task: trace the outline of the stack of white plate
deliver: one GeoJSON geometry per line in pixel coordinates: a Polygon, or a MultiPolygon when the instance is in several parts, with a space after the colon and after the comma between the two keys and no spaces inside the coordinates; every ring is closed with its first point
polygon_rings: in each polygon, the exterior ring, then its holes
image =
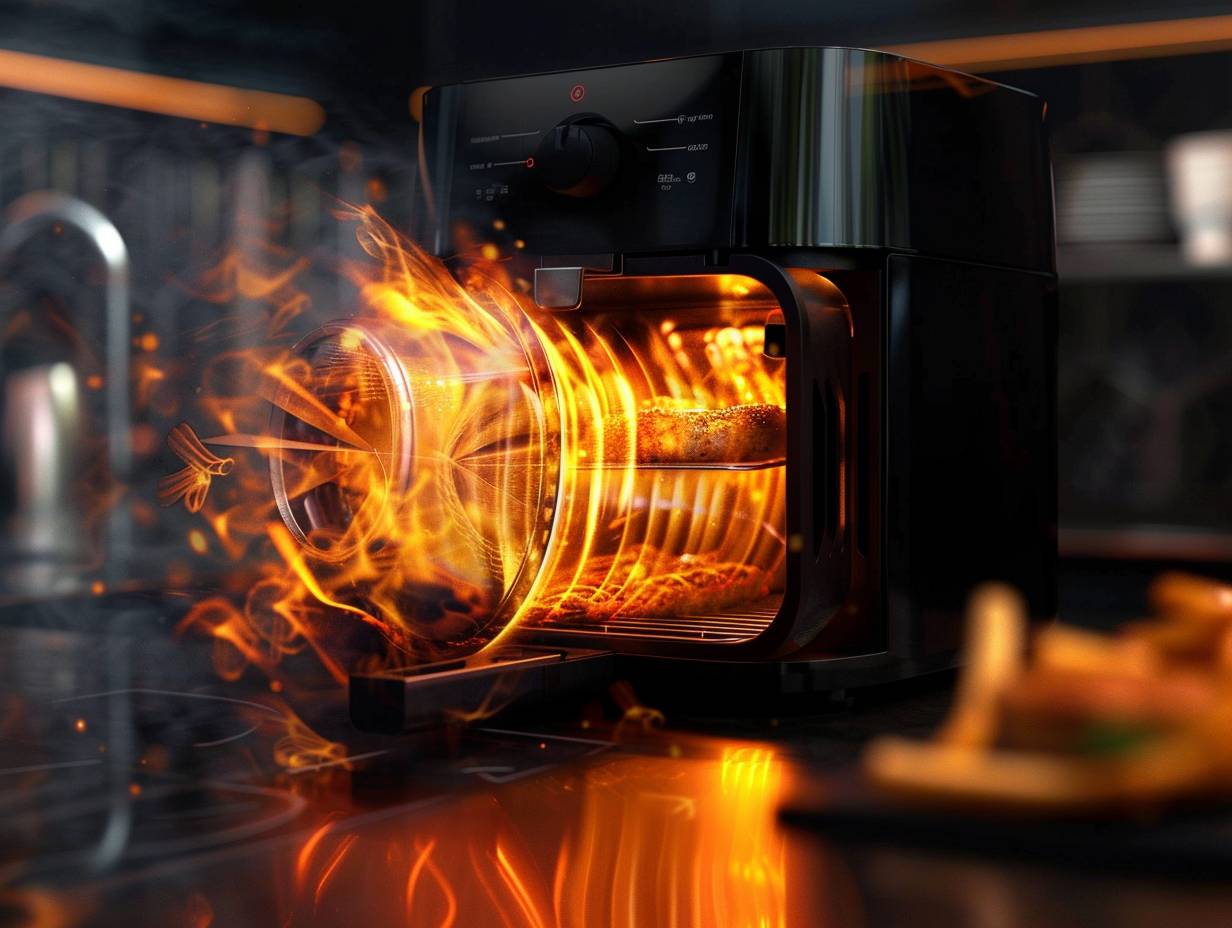
{"type": "Polygon", "coordinates": [[[1071,243],[1150,242],[1164,241],[1171,238],[1166,185],[1161,155],[1150,152],[1117,152],[1079,155],[1057,160],[1056,169],[1057,231],[1059,240],[1071,243]]]}

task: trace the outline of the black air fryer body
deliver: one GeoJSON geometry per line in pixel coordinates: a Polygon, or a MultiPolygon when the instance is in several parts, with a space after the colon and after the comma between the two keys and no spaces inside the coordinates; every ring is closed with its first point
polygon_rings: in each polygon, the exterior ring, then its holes
{"type": "MultiPolygon", "coordinates": [[[[765,285],[782,309],[787,371],[787,585],[779,613],[760,635],[738,644],[653,640],[610,634],[565,643],[620,656],[633,674],[663,671],[683,686],[705,686],[742,669],[764,685],[787,691],[840,687],[901,677],[948,665],[956,658],[964,598],[978,582],[1000,579],[1022,590],[1036,620],[1054,614],[1056,538],[1055,372],[1056,291],[1050,174],[1042,100],[1013,88],[877,52],[837,48],[793,48],[750,51],[433,88],[422,100],[424,209],[418,235],[438,255],[456,252],[458,229],[501,229],[522,243],[522,269],[542,312],[586,312],[595,304],[638,312],[638,296],[716,275],[741,275],[765,285]]],[[[386,728],[413,723],[402,710],[405,675],[355,680],[352,705],[360,724],[386,728]]],[[[526,629],[521,657],[539,666],[559,659],[560,637],[526,629]]],[[[521,689],[540,693],[570,674],[561,668],[528,676],[521,689]]]]}

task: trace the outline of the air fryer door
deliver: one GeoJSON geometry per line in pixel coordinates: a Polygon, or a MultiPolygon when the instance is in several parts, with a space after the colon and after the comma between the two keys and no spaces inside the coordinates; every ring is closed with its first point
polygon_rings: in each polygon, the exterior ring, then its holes
{"type": "Polygon", "coordinates": [[[849,607],[857,492],[868,489],[857,475],[852,388],[853,318],[842,290],[818,271],[783,268],[762,258],[737,254],[727,265],[710,267],[685,259],[625,259],[623,275],[586,279],[532,318],[552,365],[561,422],[559,490],[545,530],[544,555],[506,634],[471,656],[351,677],[351,712],[357,726],[389,731],[489,716],[505,708],[575,697],[612,679],[615,654],[748,664],[775,661],[815,641],[823,630],[875,622],[876,615],[849,607]]]}

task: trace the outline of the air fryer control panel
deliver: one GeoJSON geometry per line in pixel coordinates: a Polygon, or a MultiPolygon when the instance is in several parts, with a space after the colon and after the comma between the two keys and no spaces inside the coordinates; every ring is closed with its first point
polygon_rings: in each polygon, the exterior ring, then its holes
{"type": "MultiPolygon", "coordinates": [[[[498,220],[530,253],[579,255],[648,249],[702,248],[725,244],[730,237],[736,118],[738,113],[741,55],[729,54],[472,83],[431,90],[424,104],[425,159],[438,210],[444,211],[437,228],[448,231],[460,222],[482,232],[498,220]]],[[[438,251],[450,251],[450,242],[436,242],[438,251]]]]}

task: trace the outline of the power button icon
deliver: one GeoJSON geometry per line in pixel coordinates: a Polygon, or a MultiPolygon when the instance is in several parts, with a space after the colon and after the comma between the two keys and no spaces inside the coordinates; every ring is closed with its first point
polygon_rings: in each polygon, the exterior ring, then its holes
{"type": "Polygon", "coordinates": [[[584,85],[579,83],[571,87],[569,96],[572,102],[577,103],[581,102],[586,97],[586,89],[584,85]]]}

